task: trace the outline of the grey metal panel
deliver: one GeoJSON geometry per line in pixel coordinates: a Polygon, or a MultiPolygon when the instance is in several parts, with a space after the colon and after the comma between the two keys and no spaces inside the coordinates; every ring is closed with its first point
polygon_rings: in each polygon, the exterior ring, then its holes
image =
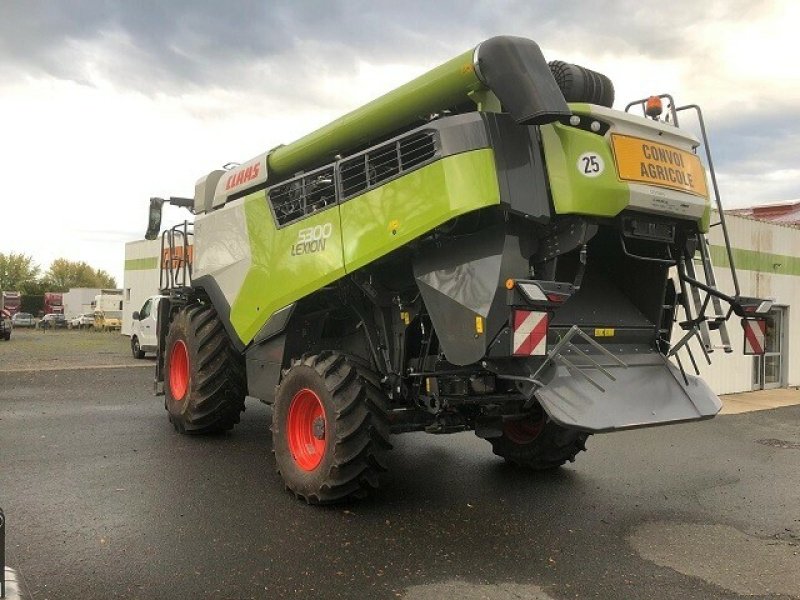
{"type": "Polygon", "coordinates": [[[255,397],[266,403],[270,403],[274,401],[275,390],[280,381],[281,372],[286,336],[282,335],[273,338],[264,343],[253,345],[246,351],[246,367],[248,390],[248,395],[255,397]]]}
{"type": "MultiPolygon", "coordinates": [[[[581,288],[560,307],[556,310],[550,324],[552,327],[578,325],[583,326],[649,328],[654,331],[654,325],[613,282],[611,278],[598,268],[587,269],[581,288]]],[[[631,271],[631,277],[635,276],[635,272],[631,271]]]]}
{"type": "Polygon", "coordinates": [[[551,210],[543,157],[538,141],[538,128],[517,125],[510,115],[501,113],[483,113],[494,154],[500,189],[501,202],[513,212],[523,215],[537,222],[546,223],[550,220],[551,210]]]}
{"type": "MultiPolygon", "coordinates": [[[[546,384],[535,392],[535,396],[552,419],[563,426],[593,432],[604,432],[711,418],[721,410],[721,402],[704,381],[698,377],[687,374],[688,384],[686,384],[680,371],[656,351],[645,353],[616,354],[629,367],[609,369],[616,380],[612,381],[595,370],[592,377],[604,388],[602,392],[578,374],[571,373],[564,365],[554,366],[544,379],[546,384]]],[[[588,373],[591,367],[583,367],[588,373]]]]}
{"type": "Polygon", "coordinates": [[[294,310],[296,303],[293,303],[274,312],[273,314],[261,329],[254,339],[254,343],[258,344],[282,332],[285,328],[294,310]]]}
{"type": "Polygon", "coordinates": [[[486,125],[478,111],[464,114],[444,117],[433,121],[426,126],[420,128],[415,131],[422,131],[428,129],[438,130],[441,156],[447,156],[478,149],[487,148],[490,144],[486,125]]]}
{"type": "Polygon", "coordinates": [[[527,247],[523,239],[507,231],[507,224],[500,224],[475,234],[461,236],[429,246],[416,257],[414,265],[414,274],[437,335],[448,361],[457,365],[471,364],[479,360],[486,354],[487,344],[497,335],[508,319],[503,282],[509,277],[517,278],[526,276],[528,269],[527,247]],[[485,320],[483,333],[476,332],[475,320],[478,315],[485,320]]]}

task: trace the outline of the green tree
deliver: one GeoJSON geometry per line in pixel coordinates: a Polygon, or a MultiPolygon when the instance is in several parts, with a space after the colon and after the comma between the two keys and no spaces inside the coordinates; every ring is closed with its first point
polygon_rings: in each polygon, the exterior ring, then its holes
{"type": "Polygon", "coordinates": [[[105,270],[97,269],[95,272],[95,276],[97,285],[93,287],[103,288],[116,288],[117,286],[115,278],[106,272],[105,270]]]}
{"type": "Polygon", "coordinates": [[[98,288],[116,288],[116,280],[103,270],[93,268],[83,261],[75,262],[62,258],[54,260],[43,279],[49,285],[49,291],[67,291],[71,288],[81,287],[98,288]]]}
{"type": "Polygon", "coordinates": [[[8,254],[0,253],[0,289],[5,290],[16,290],[24,288],[24,284],[35,282],[39,273],[40,269],[38,265],[34,263],[32,257],[24,254],[12,252],[8,254]]]}

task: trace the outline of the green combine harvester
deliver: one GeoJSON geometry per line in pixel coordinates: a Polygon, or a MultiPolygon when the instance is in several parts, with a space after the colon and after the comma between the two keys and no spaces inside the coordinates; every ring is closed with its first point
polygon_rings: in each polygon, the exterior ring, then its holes
{"type": "Polygon", "coordinates": [[[712,418],[722,404],[700,377],[689,341],[706,361],[714,348],[732,351],[725,322],[734,314],[741,318],[748,339],[760,334],[770,302],[740,296],[721,209],[716,217],[723,228],[736,290],[730,296],[717,290],[705,235],[711,224],[710,188],[720,204],[701,114],[697,106],[677,106],[667,94],[632,102],[624,112],[613,110],[614,90],[607,76],[561,61],[546,62],[537,43],[523,38],[495,37],[303,138],[227,170],[215,170],[198,181],[194,198],[151,199],[148,240],[158,237],[164,202],[188,207],[195,219],[162,233],[162,296],[158,306],[157,392],[163,392],[170,421],[181,434],[227,431],[238,422],[248,396],[272,405],[272,440],[277,467],[289,489],[310,503],[326,503],[364,496],[378,484],[393,433],[473,431],[509,462],[533,469],[552,469],[576,458],[590,434],[712,418]],[[698,116],[704,144],[677,124],[688,113],[698,116]],[[697,153],[704,146],[711,183],[697,153]]]}

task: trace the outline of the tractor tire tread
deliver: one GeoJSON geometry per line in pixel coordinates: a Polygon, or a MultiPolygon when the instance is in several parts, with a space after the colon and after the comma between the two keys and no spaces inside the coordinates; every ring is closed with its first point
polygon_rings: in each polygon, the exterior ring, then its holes
{"type": "MultiPolygon", "coordinates": [[[[311,504],[328,504],[363,498],[379,487],[379,474],[385,471],[385,453],[392,447],[383,415],[379,415],[370,401],[371,396],[379,396],[383,393],[370,383],[376,378],[368,370],[367,366],[347,355],[329,351],[324,351],[314,355],[306,355],[293,362],[286,377],[290,376],[293,370],[302,367],[310,367],[322,381],[327,392],[332,401],[332,410],[336,423],[330,430],[336,434],[328,451],[333,453],[332,460],[320,467],[325,469],[312,485],[294,480],[293,467],[282,470],[277,464],[277,470],[282,476],[288,489],[299,498],[311,504]]],[[[279,411],[273,407],[273,452],[278,455],[277,444],[282,443],[278,438],[284,429],[274,422],[279,411]]]]}
{"type": "MultiPolygon", "coordinates": [[[[232,429],[240,420],[240,415],[245,409],[246,384],[242,358],[234,349],[214,307],[202,304],[194,304],[182,310],[175,318],[168,334],[167,347],[171,347],[174,335],[180,335],[181,329],[190,354],[190,380],[188,392],[190,396],[184,409],[178,413],[169,410],[169,399],[166,403],[171,422],[177,431],[188,434],[201,434],[218,433],[232,429]],[[177,330],[173,335],[173,325],[177,330]]],[[[164,391],[169,394],[169,384],[164,391]]]]}

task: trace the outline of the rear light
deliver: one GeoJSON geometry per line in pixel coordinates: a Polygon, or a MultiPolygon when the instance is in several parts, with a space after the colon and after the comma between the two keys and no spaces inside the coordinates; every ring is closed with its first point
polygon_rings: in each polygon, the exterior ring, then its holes
{"type": "Polygon", "coordinates": [[[538,284],[531,282],[518,282],[517,285],[527,299],[533,302],[547,301],[548,297],[538,284]]]}
{"type": "Polygon", "coordinates": [[[545,295],[549,301],[553,303],[560,304],[566,301],[570,296],[565,294],[553,293],[549,293],[545,295]]]}
{"type": "Polygon", "coordinates": [[[529,280],[518,280],[508,279],[506,283],[506,288],[515,292],[510,296],[509,305],[531,305],[550,308],[565,303],[575,291],[573,284],[551,281],[529,280]]]}

